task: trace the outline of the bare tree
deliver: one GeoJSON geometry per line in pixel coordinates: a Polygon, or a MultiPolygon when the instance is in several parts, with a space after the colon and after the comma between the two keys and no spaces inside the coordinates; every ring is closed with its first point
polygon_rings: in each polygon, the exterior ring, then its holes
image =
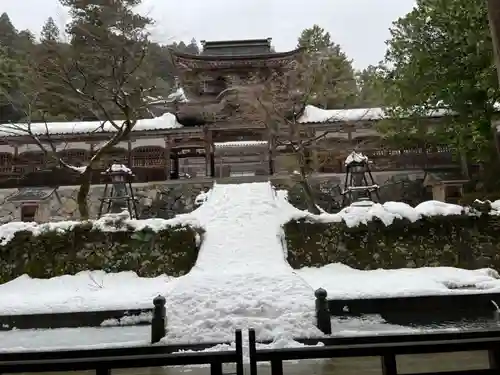
{"type": "MultiPolygon", "coordinates": [[[[304,54],[284,69],[271,72],[267,77],[254,76],[243,85],[231,87],[220,94],[225,107],[232,108],[236,115],[241,117],[250,122],[259,124],[266,128],[268,132],[270,147],[286,149],[295,160],[296,169],[291,176],[303,189],[308,209],[311,213],[317,214],[321,212],[316,202],[313,190],[308,179],[313,172],[313,154],[318,150],[325,139],[331,131],[316,131],[313,126],[299,121],[308,103],[314,98],[318,91],[323,92],[329,85],[333,90],[335,83],[330,80],[325,81],[329,75],[325,74],[327,66],[323,64],[321,59],[312,59],[304,54]]],[[[335,114],[329,118],[323,118],[322,122],[337,121],[344,121],[349,119],[336,118],[335,114]]],[[[318,163],[327,163],[326,159],[318,163]]]]}
{"type": "Polygon", "coordinates": [[[107,9],[101,13],[102,18],[90,26],[80,22],[73,22],[71,30],[72,40],[68,48],[58,48],[51,42],[46,44],[47,53],[43,61],[34,62],[32,72],[33,86],[42,88],[50,86],[51,91],[56,91],[59,99],[72,103],[77,106],[82,117],[90,115],[98,120],[98,125],[90,133],[102,132],[112,134],[102,144],[95,149],[87,165],[79,168],[70,164],[59,156],[51,136],[54,131],[46,121],[43,126],[32,121],[33,115],[37,110],[37,95],[30,93],[31,99],[18,103],[17,107],[23,107],[26,119],[25,123],[5,125],[1,131],[29,135],[42,151],[60,167],[81,173],[80,186],[77,197],[80,218],[84,220],[90,218],[87,199],[92,179],[93,170],[103,156],[121,141],[127,140],[138,119],[143,118],[147,112],[154,80],[148,68],[147,60],[149,36],[144,27],[149,21],[138,22],[137,18],[130,13],[130,9],[123,8],[107,9]]]}

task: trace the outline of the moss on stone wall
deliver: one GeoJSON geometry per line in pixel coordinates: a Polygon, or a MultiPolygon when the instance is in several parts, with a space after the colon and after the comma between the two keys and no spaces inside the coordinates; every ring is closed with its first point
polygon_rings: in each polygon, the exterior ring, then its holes
{"type": "Polygon", "coordinates": [[[0,246],[0,282],[6,282],[24,274],[37,278],[47,278],[67,274],[73,274],[85,270],[103,270],[109,272],[133,271],[142,276],[156,276],[165,273],[172,276],[178,276],[187,273],[195,263],[198,251],[197,237],[201,230],[185,226],[174,226],[156,232],[149,228],[135,232],[132,228],[122,228],[118,231],[102,231],[94,228],[92,223],[82,223],[69,230],[50,230],[34,236],[31,231],[16,231],[14,238],[0,246]]]}
{"type": "Polygon", "coordinates": [[[343,223],[311,223],[300,220],[288,223],[285,227],[289,263],[295,268],[307,266],[320,266],[334,262],[339,262],[358,269],[374,269],[381,268],[390,269],[406,267],[447,266],[466,268],[492,267],[500,271],[500,217],[487,215],[475,216],[441,216],[425,217],[415,222],[404,220],[395,220],[393,224],[388,226],[375,220],[366,225],[350,228],[343,223]]]}

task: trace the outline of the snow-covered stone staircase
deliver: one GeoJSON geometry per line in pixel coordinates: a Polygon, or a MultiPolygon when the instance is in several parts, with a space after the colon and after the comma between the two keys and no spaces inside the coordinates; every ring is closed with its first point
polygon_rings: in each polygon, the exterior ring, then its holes
{"type": "Polygon", "coordinates": [[[276,193],[269,182],[232,185],[215,184],[204,203],[191,214],[206,230],[196,264],[188,274],[176,280],[174,287],[167,296],[167,341],[189,338],[194,341],[222,341],[231,339],[236,328],[255,328],[258,336],[262,338],[315,335],[319,333],[314,324],[314,291],[305,281],[295,274],[287,262],[282,242],[282,224],[286,222],[294,210],[285,200],[276,193]]]}

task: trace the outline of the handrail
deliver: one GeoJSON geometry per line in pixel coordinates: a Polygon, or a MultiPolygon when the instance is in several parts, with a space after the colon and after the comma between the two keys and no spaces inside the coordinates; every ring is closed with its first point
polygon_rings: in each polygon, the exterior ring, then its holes
{"type": "MultiPolygon", "coordinates": [[[[423,354],[468,351],[489,350],[490,364],[490,369],[456,371],[450,372],[433,372],[428,374],[448,374],[465,375],[498,374],[500,369],[498,360],[500,356],[500,335],[497,330],[491,334],[487,331],[481,332],[484,337],[447,339],[437,340],[436,334],[425,334],[401,335],[398,341],[395,336],[393,342],[376,342],[377,338],[371,335],[373,342],[367,343],[355,343],[359,338],[352,338],[352,342],[348,344],[336,344],[330,339],[325,346],[310,346],[274,349],[258,349],[255,331],[250,329],[249,337],[250,375],[257,375],[258,371],[257,366],[258,362],[271,362],[271,375],[283,375],[283,361],[288,360],[337,358],[376,356],[381,357],[382,375],[398,375],[396,360],[396,355],[409,354],[423,354]],[[416,341],[411,338],[418,338],[416,341]]],[[[445,332],[442,337],[447,337],[445,332]]],[[[297,339],[298,342],[304,339],[297,339]]]]}
{"type": "Polygon", "coordinates": [[[221,343],[182,344],[174,345],[143,346],[116,348],[90,349],[78,350],[25,352],[9,353],[0,353],[0,373],[13,373],[59,371],[72,371],[95,370],[97,374],[109,374],[112,369],[167,366],[210,364],[211,375],[222,375],[222,364],[227,363],[236,363],[236,375],[243,375],[243,365],[242,334],[240,329],[235,331],[235,349],[220,351],[200,351],[221,343]],[[186,350],[179,354],[178,350],[186,350]]]}

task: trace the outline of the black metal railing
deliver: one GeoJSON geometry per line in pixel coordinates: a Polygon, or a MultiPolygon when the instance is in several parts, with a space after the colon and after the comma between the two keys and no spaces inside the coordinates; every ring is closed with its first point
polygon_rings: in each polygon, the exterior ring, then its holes
{"type": "MultiPolygon", "coordinates": [[[[489,368],[457,371],[417,373],[421,375],[469,375],[500,374],[500,330],[490,331],[463,332],[423,334],[385,335],[353,337],[338,337],[296,340],[309,346],[289,348],[269,349],[257,348],[257,342],[254,330],[249,330],[249,339],[250,375],[258,375],[258,363],[266,362],[271,364],[271,375],[284,375],[283,361],[292,360],[369,357],[381,357],[381,371],[383,375],[398,375],[397,362],[397,355],[443,353],[485,350],[489,351],[489,368]],[[314,345],[321,342],[323,346],[314,345]]],[[[415,374],[405,373],[405,375],[417,375],[415,374]]]]}
{"type": "Polygon", "coordinates": [[[400,325],[417,326],[457,322],[467,320],[489,320],[498,322],[500,318],[500,310],[498,306],[500,301],[500,293],[496,292],[490,293],[483,291],[477,291],[473,293],[459,293],[443,295],[412,296],[402,297],[343,299],[327,299],[327,291],[321,288],[315,291],[316,303],[316,325],[323,333],[328,334],[332,333],[331,322],[331,316],[343,316],[354,317],[369,314],[378,314],[388,323],[400,325]]]}
{"type": "Polygon", "coordinates": [[[8,353],[0,353],[0,373],[54,372],[94,370],[97,375],[109,375],[112,369],[117,369],[168,366],[210,365],[210,375],[223,375],[223,364],[232,363],[236,365],[236,375],[243,375],[242,332],[238,329],[235,333],[235,349],[219,351],[202,351],[222,343],[211,343],[176,345],[163,345],[117,348],[53,351],[43,351],[8,353]]]}

